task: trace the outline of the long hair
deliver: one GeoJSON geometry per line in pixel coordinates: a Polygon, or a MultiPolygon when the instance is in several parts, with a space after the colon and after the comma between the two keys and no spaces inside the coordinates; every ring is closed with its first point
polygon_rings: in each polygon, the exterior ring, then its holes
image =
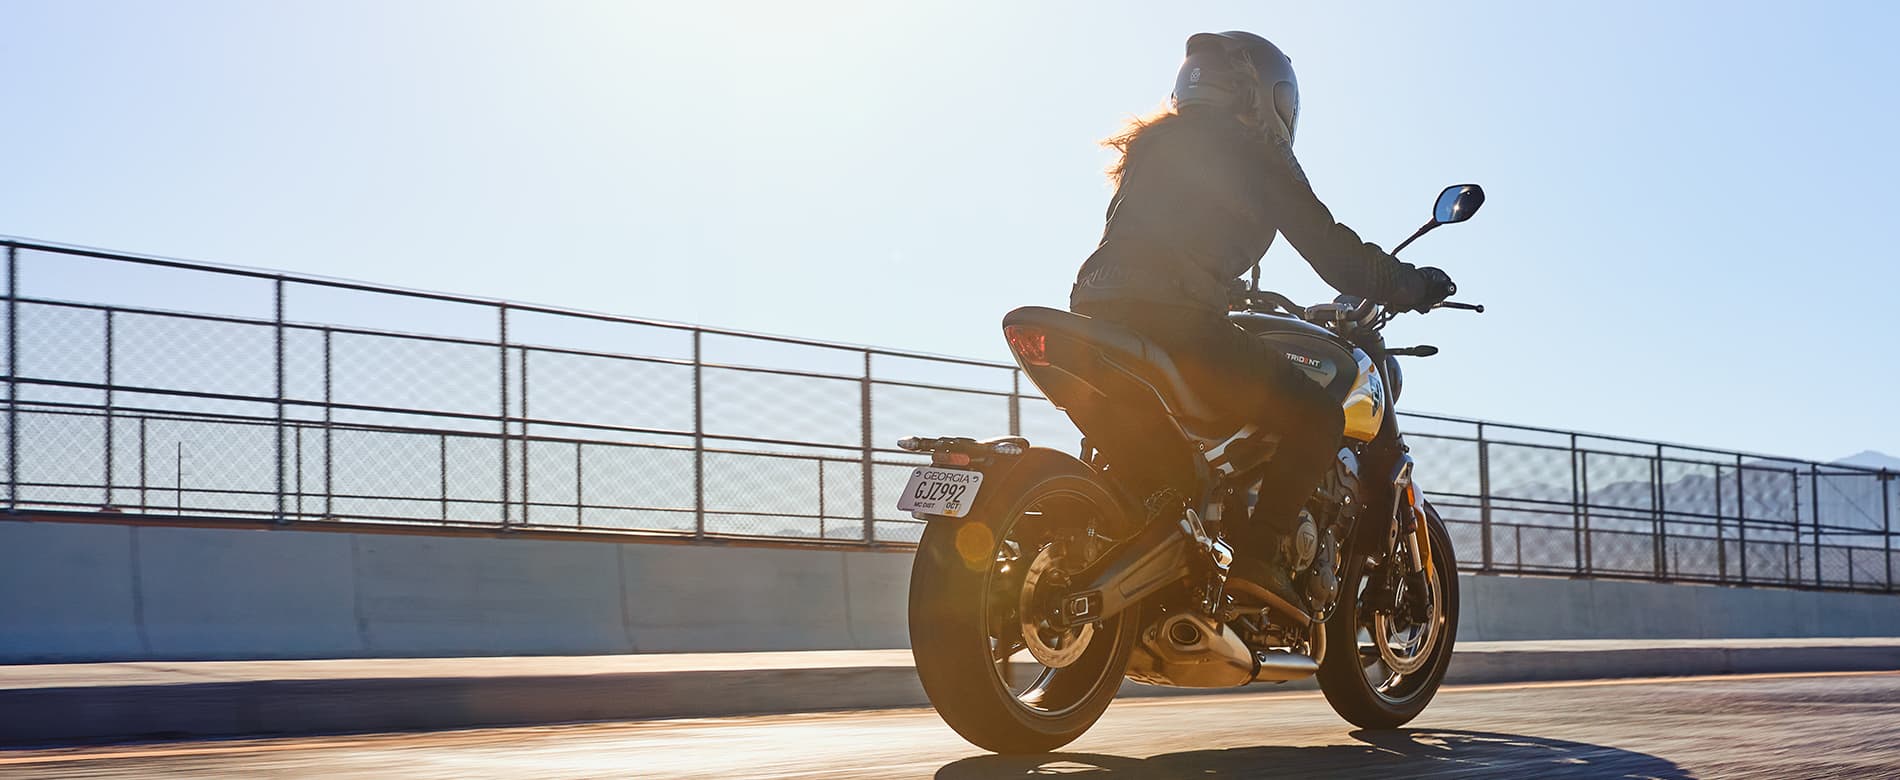
{"type": "MultiPolygon", "coordinates": [[[[1119,187],[1128,165],[1130,151],[1151,131],[1183,121],[1183,115],[1171,103],[1148,115],[1131,117],[1120,131],[1101,142],[1103,146],[1114,149],[1118,152],[1117,158],[1106,171],[1111,185],[1119,187]]],[[[1262,91],[1257,72],[1243,61],[1236,66],[1234,76],[1240,80],[1238,86],[1241,93],[1232,117],[1255,132],[1247,134],[1265,146],[1267,142],[1262,111],[1274,110],[1262,99],[1262,91]]]]}
{"type": "Polygon", "coordinates": [[[1101,141],[1101,145],[1118,151],[1116,159],[1106,171],[1112,186],[1119,187],[1127,167],[1130,151],[1142,137],[1155,127],[1181,121],[1181,116],[1173,106],[1167,106],[1145,116],[1131,116],[1123,128],[1114,135],[1101,141]]]}

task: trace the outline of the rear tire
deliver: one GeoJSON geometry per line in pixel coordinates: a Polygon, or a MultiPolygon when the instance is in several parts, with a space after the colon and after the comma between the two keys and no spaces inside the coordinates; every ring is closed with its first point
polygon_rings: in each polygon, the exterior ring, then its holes
{"type": "Polygon", "coordinates": [[[1328,702],[1343,719],[1365,729],[1390,729],[1404,725],[1423,711],[1440,687],[1455,645],[1459,605],[1456,561],[1450,538],[1436,511],[1427,504],[1425,511],[1435,574],[1432,590],[1436,603],[1432,630],[1439,631],[1419,669],[1404,675],[1394,672],[1377,656],[1372,616],[1361,600],[1367,589],[1367,574],[1378,574],[1366,549],[1383,545],[1353,545],[1342,576],[1344,591],[1339,609],[1325,624],[1327,649],[1317,676],[1328,702]]]}
{"type": "MultiPolygon", "coordinates": [[[[1123,509],[1084,464],[1054,452],[1034,450],[994,488],[985,485],[985,501],[972,516],[961,519],[932,518],[919,543],[911,577],[909,629],[916,668],[926,694],[946,724],[974,745],[999,753],[1043,753],[1072,742],[1096,722],[1118,691],[1135,637],[1134,609],[1096,624],[1079,657],[1055,670],[1044,666],[1024,691],[1014,690],[1010,661],[995,662],[994,655],[1010,650],[1010,630],[1020,624],[1021,568],[1052,544],[1043,540],[1050,533],[1073,529],[1078,522],[1100,529],[1119,528],[1123,509]]],[[[1080,568],[1064,558],[1063,570],[1080,568]]]]}

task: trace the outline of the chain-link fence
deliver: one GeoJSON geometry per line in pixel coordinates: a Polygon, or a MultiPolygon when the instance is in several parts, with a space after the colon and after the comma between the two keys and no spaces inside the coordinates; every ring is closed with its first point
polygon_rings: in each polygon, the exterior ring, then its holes
{"type": "MultiPolygon", "coordinates": [[[[906,434],[1021,434],[1041,444],[1072,446],[1079,436],[1065,416],[1026,387],[1014,365],[834,344],[32,243],[0,241],[6,251],[4,464],[8,509],[17,512],[134,513],[286,523],[334,521],[600,531],[882,544],[915,542],[922,525],[894,507],[915,458],[893,447],[906,434]]],[[[1404,421],[1421,480],[1448,522],[1467,569],[1894,591],[1893,473],[1538,428],[1408,414],[1404,421]]]]}
{"type": "Polygon", "coordinates": [[[1547,429],[1408,414],[1406,438],[1419,462],[1419,477],[1448,522],[1464,567],[1475,570],[1886,591],[1895,590],[1894,504],[1900,493],[1890,472],[1547,429]]]}

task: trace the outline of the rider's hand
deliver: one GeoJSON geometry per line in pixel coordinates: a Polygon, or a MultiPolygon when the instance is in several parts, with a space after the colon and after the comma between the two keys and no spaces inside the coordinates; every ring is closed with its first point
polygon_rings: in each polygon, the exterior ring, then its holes
{"type": "Polygon", "coordinates": [[[1412,309],[1420,313],[1428,312],[1439,303],[1449,298],[1456,293],[1457,287],[1446,272],[1436,267],[1420,267],[1417,272],[1425,279],[1426,287],[1423,295],[1412,309]]]}

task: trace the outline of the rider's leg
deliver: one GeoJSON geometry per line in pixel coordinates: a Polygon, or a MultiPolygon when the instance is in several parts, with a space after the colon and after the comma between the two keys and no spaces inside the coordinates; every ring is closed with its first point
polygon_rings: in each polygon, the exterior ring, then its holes
{"type": "Polygon", "coordinates": [[[1330,466],[1344,430],[1343,410],[1328,393],[1285,358],[1283,351],[1246,333],[1218,314],[1144,303],[1098,304],[1077,309],[1085,315],[1121,322],[1163,346],[1192,386],[1236,418],[1252,421],[1281,437],[1276,452],[1266,469],[1266,480],[1251,518],[1227,524],[1227,534],[1241,557],[1263,562],[1276,562],[1279,542],[1296,529],[1299,510],[1330,466]]]}
{"type": "Polygon", "coordinates": [[[1253,418],[1265,429],[1281,436],[1277,449],[1265,468],[1258,499],[1248,521],[1233,528],[1238,553],[1270,559],[1281,543],[1297,529],[1299,512],[1334,461],[1344,428],[1343,408],[1328,393],[1276,350],[1262,344],[1249,362],[1256,396],[1253,418]]]}
{"type": "Polygon", "coordinates": [[[1343,428],[1343,410],[1316,384],[1302,377],[1296,380],[1318,392],[1317,396],[1296,392],[1281,393],[1301,400],[1282,402],[1267,414],[1265,428],[1280,433],[1280,443],[1267,467],[1252,514],[1241,521],[1227,523],[1227,536],[1234,543],[1237,559],[1231,574],[1258,584],[1297,608],[1305,601],[1292,579],[1299,555],[1295,548],[1301,508],[1332,464],[1343,428]]]}
{"type": "Polygon", "coordinates": [[[1263,428],[1280,433],[1281,440],[1273,457],[1266,466],[1258,498],[1249,523],[1257,533],[1270,534],[1276,542],[1289,536],[1297,529],[1299,512],[1334,462],[1344,424],[1343,411],[1316,384],[1303,378],[1298,379],[1317,392],[1301,399],[1275,408],[1263,428]]]}

